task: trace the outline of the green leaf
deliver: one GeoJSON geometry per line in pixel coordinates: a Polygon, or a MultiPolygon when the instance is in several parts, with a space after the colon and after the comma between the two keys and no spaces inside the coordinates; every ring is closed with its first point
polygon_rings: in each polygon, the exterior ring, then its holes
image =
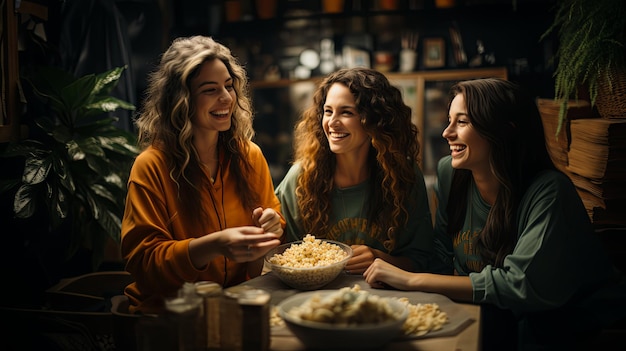
{"type": "Polygon", "coordinates": [[[116,213],[109,211],[105,211],[106,215],[102,216],[99,222],[100,224],[115,242],[119,243],[121,238],[121,221],[120,217],[115,214],[116,213]]]}
{"type": "Polygon", "coordinates": [[[36,202],[36,198],[38,194],[37,185],[23,184],[18,190],[14,198],[14,202],[13,209],[16,217],[21,218],[29,218],[35,213],[37,206],[36,202]]]}
{"type": "Polygon", "coordinates": [[[60,185],[67,189],[71,194],[76,190],[74,183],[71,171],[69,171],[69,167],[66,162],[67,161],[63,158],[58,157],[53,159],[52,166],[53,164],[53,169],[56,175],[60,185]]]}
{"type": "Polygon", "coordinates": [[[72,161],[76,161],[83,160],[86,156],[85,152],[81,149],[80,145],[74,140],[70,140],[67,145],[67,149],[68,155],[72,161]]]}
{"type": "Polygon", "coordinates": [[[118,200],[114,197],[114,196],[107,188],[100,184],[92,184],[91,189],[94,193],[95,194],[102,198],[106,199],[114,203],[118,200]]]}
{"type": "Polygon", "coordinates": [[[47,177],[52,166],[51,160],[48,157],[42,158],[35,156],[26,159],[22,179],[22,181],[26,184],[34,185],[43,182],[47,177]]]}
{"type": "Polygon", "coordinates": [[[0,156],[5,157],[14,157],[21,156],[26,157],[32,154],[43,157],[50,152],[42,142],[35,140],[28,139],[17,143],[10,143],[0,156]]]}
{"type": "Polygon", "coordinates": [[[109,162],[101,157],[94,157],[93,155],[87,154],[85,159],[87,162],[87,164],[90,169],[101,177],[106,174],[108,174],[109,170],[108,169],[110,166],[109,162]]]}
{"type": "Polygon", "coordinates": [[[100,157],[106,157],[104,150],[100,146],[99,139],[95,137],[88,137],[83,139],[77,139],[76,142],[83,153],[100,157]]]}
{"type": "Polygon", "coordinates": [[[63,125],[60,125],[52,130],[51,136],[58,142],[61,143],[66,143],[70,141],[72,139],[73,135],[72,133],[67,126],[63,125]]]}
{"type": "Polygon", "coordinates": [[[92,110],[98,112],[112,112],[120,108],[128,110],[134,110],[135,106],[127,102],[114,97],[105,97],[107,98],[100,99],[84,107],[88,110],[92,110]]]}
{"type": "Polygon", "coordinates": [[[93,90],[93,95],[106,94],[110,94],[117,84],[123,72],[128,66],[121,66],[123,67],[118,67],[103,73],[96,75],[96,84],[93,90]]]}
{"type": "Polygon", "coordinates": [[[116,153],[134,158],[139,152],[139,149],[130,142],[126,137],[120,136],[121,137],[110,138],[100,137],[99,141],[101,146],[102,147],[116,153]]]}
{"type": "Polygon", "coordinates": [[[63,88],[61,95],[62,100],[67,104],[69,112],[79,110],[90,104],[94,96],[93,89],[96,85],[96,79],[94,75],[90,74],[82,77],[63,88]]]}
{"type": "Polygon", "coordinates": [[[52,220],[52,224],[54,228],[58,227],[68,216],[70,212],[70,206],[67,195],[72,193],[66,193],[63,187],[55,186],[57,187],[48,186],[48,194],[51,201],[49,210],[50,212],[50,217],[52,220]]]}

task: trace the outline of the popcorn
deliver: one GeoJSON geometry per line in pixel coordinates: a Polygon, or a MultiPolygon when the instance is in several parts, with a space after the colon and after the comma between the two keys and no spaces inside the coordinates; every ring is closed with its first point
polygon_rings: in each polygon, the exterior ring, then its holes
{"type": "Polygon", "coordinates": [[[345,266],[345,261],[349,258],[350,254],[336,244],[316,238],[312,234],[307,234],[301,243],[294,243],[286,249],[281,254],[277,253],[268,258],[267,262],[271,264],[272,271],[277,275],[288,285],[295,288],[303,290],[309,290],[316,289],[327,284],[338,276],[345,266]]]}

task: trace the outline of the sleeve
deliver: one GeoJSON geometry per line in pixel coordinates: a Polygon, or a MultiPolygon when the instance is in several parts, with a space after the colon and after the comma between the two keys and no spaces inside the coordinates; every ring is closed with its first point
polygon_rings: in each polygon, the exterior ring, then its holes
{"type": "Polygon", "coordinates": [[[415,170],[417,177],[417,181],[412,193],[412,198],[416,200],[415,204],[409,212],[409,217],[406,228],[399,239],[396,247],[391,253],[391,255],[408,257],[412,260],[414,272],[422,272],[427,271],[433,250],[433,233],[432,218],[428,201],[428,196],[423,175],[420,169],[416,165],[415,170]]]}
{"type": "Polygon", "coordinates": [[[453,274],[454,270],[453,265],[453,259],[454,255],[452,238],[447,233],[448,220],[446,210],[452,179],[453,170],[451,164],[451,156],[446,156],[439,160],[437,170],[437,181],[435,185],[436,201],[437,201],[436,212],[434,227],[434,242],[433,246],[434,252],[429,267],[430,271],[434,273],[445,274],[453,274]]]}
{"type": "Polygon", "coordinates": [[[474,288],[474,302],[481,303],[485,302],[510,309],[517,314],[539,311],[561,307],[585,284],[600,284],[606,276],[602,269],[594,269],[603,259],[598,254],[602,252],[593,239],[593,232],[588,216],[574,187],[565,176],[541,178],[530,187],[522,200],[518,214],[518,241],[512,253],[505,258],[503,268],[485,267],[481,272],[469,274],[474,288]]]}
{"type": "Polygon", "coordinates": [[[302,228],[299,217],[300,218],[295,191],[298,176],[300,172],[300,168],[297,164],[292,166],[278,186],[276,187],[275,192],[281,204],[281,210],[286,222],[285,232],[286,241],[289,242],[301,240],[305,233],[302,228]]]}
{"type": "Polygon", "coordinates": [[[164,164],[160,163],[155,155],[146,153],[138,156],[131,170],[128,186],[128,190],[122,226],[122,254],[126,262],[126,268],[134,277],[138,286],[141,286],[143,291],[149,291],[162,295],[167,295],[176,291],[185,280],[193,281],[199,272],[194,268],[188,253],[188,246],[190,239],[183,237],[177,237],[172,228],[173,215],[166,205],[168,201],[168,187],[161,171],[164,164]]]}

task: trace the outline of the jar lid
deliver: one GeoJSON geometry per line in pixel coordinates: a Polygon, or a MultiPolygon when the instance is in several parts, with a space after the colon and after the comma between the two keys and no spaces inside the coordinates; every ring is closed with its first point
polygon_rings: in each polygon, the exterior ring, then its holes
{"type": "Polygon", "coordinates": [[[218,296],[222,294],[222,286],[218,283],[210,281],[200,281],[195,283],[195,291],[198,295],[203,297],[218,296]]]}
{"type": "Polygon", "coordinates": [[[253,290],[257,289],[255,287],[248,285],[237,285],[228,288],[224,290],[224,296],[234,299],[238,299],[245,291],[253,290]]]}
{"type": "Polygon", "coordinates": [[[271,297],[270,293],[262,289],[253,289],[244,291],[239,295],[238,299],[238,303],[242,305],[264,305],[269,303],[271,297]]]}

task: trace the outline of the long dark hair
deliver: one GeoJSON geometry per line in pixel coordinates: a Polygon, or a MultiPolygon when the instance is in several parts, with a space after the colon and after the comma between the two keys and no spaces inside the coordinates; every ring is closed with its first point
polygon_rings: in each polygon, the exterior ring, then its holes
{"type": "MultiPolygon", "coordinates": [[[[556,170],[547,150],[542,120],[535,100],[517,84],[503,79],[490,78],[458,82],[452,87],[450,102],[458,93],[464,96],[469,119],[477,133],[490,143],[491,149],[489,160],[491,169],[500,184],[500,190],[487,218],[486,223],[477,240],[476,244],[484,263],[501,267],[506,256],[512,252],[517,240],[517,212],[521,198],[536,175],[546,169],[556,170]]],[[[455,169],[448,204],[446,210],[449,218],[448,235],[456,236],[463,226],[468,200],[468,190],[472,181],[472,175],[469,170],[455,169]]]]}

